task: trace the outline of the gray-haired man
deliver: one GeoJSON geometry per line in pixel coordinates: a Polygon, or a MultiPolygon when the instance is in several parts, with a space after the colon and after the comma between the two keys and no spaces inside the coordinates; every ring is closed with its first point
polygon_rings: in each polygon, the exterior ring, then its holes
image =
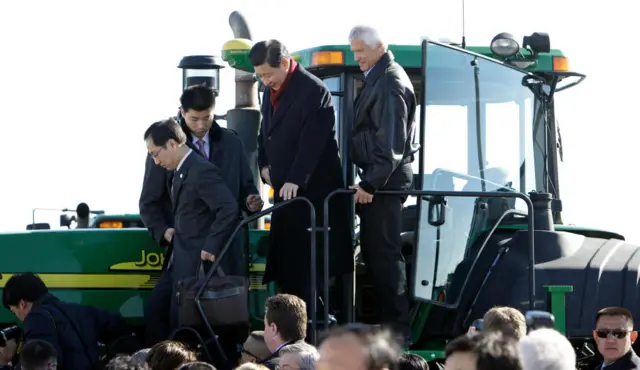
{"type": "Polygon", "coordinates": [[[317,362],[320,356],[316,348],[305,343],[295,343],[290,345],[283,347],[280,352],[279,364],[278,368],[282,370],[314,370],[317,362]]]}
{"type": "Polygon", "coordinates": [[[405,190],[411,187],[413,176],[411,165],[419,148],[415,141],[416,131],[414,119],[416,110],[416,100],[411,81],[401,66],[394,61],[393,54],[389,51],[374,28],[363,26],[356,26],[350,31],[349,40],[354,57],[364,75],[364,85],[354,103],[355,118],[351,140],[350,156],[354,164],[362,170],[361,181],[350,188],[356,190],[355,197],[360,218],[360,233],[363,258],[371,277],[376,297],[380,297],[378,317],[381,324],[389,324],[408,339],[410,333],[409,314],[409,301],[406,289],[405,262],[401,252],[401,211],[407,196],[374,195],[379,190],[405,190]]]}

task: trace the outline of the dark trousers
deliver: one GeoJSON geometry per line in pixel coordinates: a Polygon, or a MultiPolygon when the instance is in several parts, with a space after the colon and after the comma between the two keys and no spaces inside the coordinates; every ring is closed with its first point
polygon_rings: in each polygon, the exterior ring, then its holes
{"type": "MultiPolygon", "coordinates": [[[[312,303],[310,277],[300,277],[300,279],[279,282],[280,292],[297,296],[306,302],[308,321],[315,317],[318,324],[316,328],[321,329],[323,325],[324,306],[321,298],[322,296],[322,289],[318,288],[316,291],[316,297],[315,297],[317,304],[315,314],[312,310],[312,303]]],[[[309,335],[311,326],[309,325],[308,335],[309,335]]],[[[318,281],[318,287],[320,287],[320,283],[318,281]]]]}
{"type": "MultiPolygon", "coordinates": [[[[409,297],[407,291],[407,283],[405,261],[401,252],[402,243],[400,235],[402,231],[402,205],[407,197],[391,195],[374,195],[372,203],[359,205],[360,227],[360,236],[362,256],[377,299],[378,317],[381,324],[387,324],[404,334],[408,334],[410,330],[409,311],[409,297]]],[[[392,174],[383,190],[406,189],[410,186],[412,179],[411,165],[402,165],[392,174]]]]}
{"type": "Polygon", "coordinates": [[[144,314],[146,338],[147,346],[151,346],[168,338],[172,330],[176,328],[177,324],[177,302],[171,298],[174,296],[174,286],[172,274],[170,269],[167,269],[162,272],[161,276],[148,297],[144,309],[144,314]]]}

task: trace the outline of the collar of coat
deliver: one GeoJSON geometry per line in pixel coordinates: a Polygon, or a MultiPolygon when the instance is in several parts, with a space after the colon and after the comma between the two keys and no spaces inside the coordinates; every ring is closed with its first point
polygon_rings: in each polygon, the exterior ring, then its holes
{"type": "Polygon", "coordinates": [[[366,84],[371,84],[375,82],[386,70],[389,65],[394,61],[394,56],[391,51],[387,51],[374,66],[369,72],[366,76],[364,80],[366,84]]]}
{"type": "MultiPolygon", "coordinates": [[[[220,142],[222,138],[223,132],[223,128],[214,120],[210,129],[209,130],[209,137],[212,143],[220,142]]],[[[188,142],[192,141],[193,136],[190,130],[187,125],[183,122],[182,128],[188,138],[188,142]]]]}

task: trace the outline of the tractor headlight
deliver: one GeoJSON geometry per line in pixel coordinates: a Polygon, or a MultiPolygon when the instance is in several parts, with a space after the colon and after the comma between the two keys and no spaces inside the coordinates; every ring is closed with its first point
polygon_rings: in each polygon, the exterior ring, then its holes
{"type": "Polygon", "coordinates": [[[491,52],[496,55],[506,58],[515,55],[519,51],[520,47],[518,43],[512,35],[508,33],[503,32],[495,36],[492,41],[490,47],[491,52]]]}

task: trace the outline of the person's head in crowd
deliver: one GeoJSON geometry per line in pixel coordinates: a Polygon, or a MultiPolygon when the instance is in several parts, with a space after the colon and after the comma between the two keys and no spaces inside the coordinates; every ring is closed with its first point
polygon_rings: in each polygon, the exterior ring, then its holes
{"type": "Polygon", "coordinates": [[[26,317],[30,312],[34,302],[36,302],[48,293],[48,289],[42,280],[36,274],[29,272],[14,274],[5,284],[2,294],[2,298],[3,306],[14,314],[20,321],[24,321],[26,317]]]}
{"type": "Polygon", "coordinates": [[[524,370],[576,370],[576,357],[573,347],[567,338],[554,329],[546,328],[541,328],[531,332],[519,341],[519,348],[524,370]]]}
{"type": "Polygon", "coordinates": [[[330,329],[319,346],[320,357],[315,368],[322,369],[376,370],[384,370],[395,369],[402,350],[398,337],[391,331],[374,326],[359,324],[351,324],[330,329]]]}
{"type": "Polygon", "coordinates": [[[498,331],[494,331],[486,332],[482,331],[477,333],[463,335],[449,342],[445,348],[445,370],[523,370],[522,363],[519,353],[518,341],[511,336],[505,335],[498,331]]]}
{"type": "Polygon", "coordinates": [[[278,294],[268,298],[265,303],[264,330],[264,340],[269,350],[274,352],[285,343],[290,343],[302,340],[306,338],[307,322],[307,316],[306,303],[301,299],[296,296],[288,294],[278,294]]]}
{"type": "Polygon", "coordinates": [[[269,370],[269,367],[268,367],[264,365],[253,363],[245,363],[235,368],[235,370],[269,370]]]}
{"type": "Polygon", "coordinates": [[[146,359],[151,349],[152,348],[145,348],[140,350],[139,350],[132,355],[131,354],[131,358],[135,361],[144,362],[146,362],[146,359]]]}
{"type": "Polygon", "coordinates": [[[605,364],[610,364],[622,357],[630,351],[632,345],[638,337],[638,333],[633,330],[634,324],[632,314],[627,309],[620,307],[609,307],[601,309],[597,314],[596,317],[595,329],[593,335],[595,341],[599,352],[603,357],[605,364]]]}
{"type": "Polygon", "coordinates": [[[244,343],[242,349],[241,353],[240,364],[249,363],[255,363],[260,362],[268,358],[271,354],[271,352],[267,346],[265,342],[264,335],[264,331],[253,331],[247,338],[244,343]]]}
{"type": "Polygon", "coordinates": [[[520,339],[526,335],[527,331],[526,321],[524,315],[517,309],[510,307],[495,307],[486,312],[483,318],[482,331],[486,332],[493,331],[498,331],[506,335],[512,336],[516,339],[520,339]]]}
{"type": "Polygon", "coordinates": [[[319,357],[317,349],[305,343],[293,343],[295,344],[287,345],[280,350],[279,369],[282,370],[314,370],[319,357]]]}
{"type": "Polygon", "coordinates": [[[185,345],[179,342],[167,340],[154,345],[149,352],[146,360],[152,370],[174,370],[183,364],[196,361],[197,359],[195,353],[187,348],[185,345]]]}
{"type": "Polygon", "coordinates": [[[180,99],[181,105],[180,112],[189,131],[198,138],[201,139],[207,134],[212,126],[214,119],[214,111],[216,99],[215,92],[210,87],[203,85],[196,85],[185,88],[180,99]]]}
{"type": "Polygon", "coordinates": [[[148,370],[153,369],[145,362],[140,362],[135,360],[130,356],[119,356],[114,358],[110,360],[108,364],[106,365],[105,370],[148,370]]]}
{"type": "Polygon", "coordinates": [[[429,370],[429,366],[427,361],[423,358],[415,354],[408,353],[404,353],[400,356],[397,367],[397,370],[429,370]]]}
{"type": "Polygon", "coordinates": [[[196,362],[192,362],[181,365],[178,369],[179,370],[216,370],[216,368],[212,365],[208,363],[199,361],[194,361],[196,362]]]}
{"type": "Polygon", "coordinates": [[[43,340],[35,339],[25,343],[20,352],[20,362],[22,370],[57,370],[57,353],[54,347],[48,342],[43,340]]]}

